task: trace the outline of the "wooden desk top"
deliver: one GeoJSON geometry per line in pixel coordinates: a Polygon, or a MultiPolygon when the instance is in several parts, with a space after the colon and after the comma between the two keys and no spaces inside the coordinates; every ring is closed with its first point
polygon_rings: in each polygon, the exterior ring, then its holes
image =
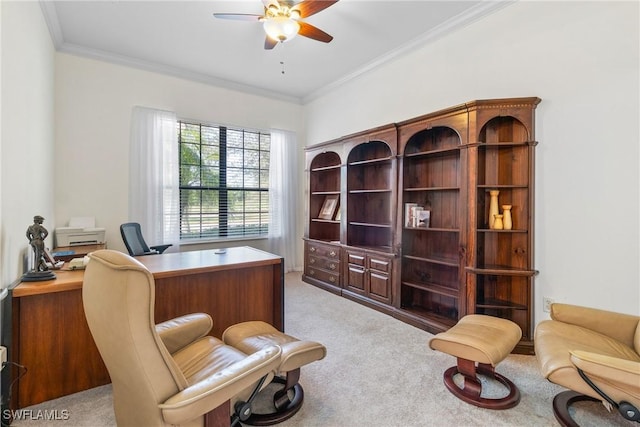
{"type": "MultiPolygon", "coordinates": [[[[156,279],[183,275],[226,270],[246,266],[257,266],[277,264],[281,262],[281,257],[253,248],[245,246],[226,249],[226,253],[218,254],[213,250],[209,250],[169,253],[158,255],[149,255],[135,258],[146,266],[156,279]]],[[[82,288],[84,270],[54,270],[57,277],[55,280],[36,282],[21,282],[13,288],[13,297],[20,297],[66,291],[82,288]]]]}

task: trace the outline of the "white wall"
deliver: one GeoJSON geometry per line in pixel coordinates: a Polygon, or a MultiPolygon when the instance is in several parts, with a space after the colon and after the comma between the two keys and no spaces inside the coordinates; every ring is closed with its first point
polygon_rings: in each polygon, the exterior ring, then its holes
{"type": "MultiPolygon", "coordinates": [[[[24,258],[31,255],[26,234],[27,227],[32,224],[34,215],[45,216],[45,226],[52,235],[55,221],[54,212],[54,181],[53,168],[54,126],[53,102],[54,49],[39,4],[35,2],[14,2],[0,1],[1,61],[0,103],[1,107],[0,160],[1,185],[0,204],[0,287],[6,287],[20,277],[24,270],[24,258]]],[[[51,236],[46,241],[48,248],[53,244],[51,236]]]]}
{"type": "MultiPolygon", "coordinates": [[[[131,109],[136,105],[173,111],[181,118],[260,129],[280,128],[297,132],[300,147],[299,154],[302,164],[304,134],[301,105],[242,93],[154,73],[63,53],[57,53],[56,58],[56,148],[55,152],[56,174],[56,226],[64,226],[72,216],[95,216],[97,226],[106,228],[108,248],[126,251],[119,233],[119,225],[128,220],[128,162],[131,109]]],[[[266,250],[267,240],[263,240],[235,242],[235,246],[248,244],[266,250]]],[[[302,221],[299,223],[300,258],[293,266],[302,266],[302,221]]],[[[202,249],[204,245],[184,246],[182,250],[202,249]]]]}
{"type": "Polygon", "coordinates": [[[537,96],[543,99],[537,110],[536,139],[540,142],[536,150],[536,268],[540,271],[535,284],[535,321],[548,317],[542,310],[542,296],[548,296],[558,301],[597,307],[640,315],[639,188],[639,2],[535,2],[519,1],[478,22],[376,69],[309,103],[305,108],[308,145],[372,127],[410,118],[475,99],[527,96],[537,96]]]}

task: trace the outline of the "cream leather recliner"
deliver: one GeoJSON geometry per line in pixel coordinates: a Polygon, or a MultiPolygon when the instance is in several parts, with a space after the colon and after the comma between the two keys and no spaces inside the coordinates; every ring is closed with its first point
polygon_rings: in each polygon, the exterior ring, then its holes
{"type": "Polygon", "coordinates": [[[280,363],[281,349],[277,346],[267,346],[252,355],[247,355],[215,338],[207,335],[212,327],[212,317],[201,313],[184,316],[156,325],[154,321],[155,286],[153,276],[141,263],[126,254],[110,250],[102,250],[92,253],[84,275],[83,304],[89,327],[112,380],[114,409],[118,426],[160,426],[177,425],[200,426],[214,423],[213,409],[230,401],[236,410],[229,422],[233,425],[250,415],[250,404],[238,404],[237,400],[255,396],[259,387],[268,384],[280,363]]]}
{"type": "Polygon", "coordinates": [[[565,426],[578,426],[571,417],[568,408],[572,403],[582,400],[600,400],[607,406],[615,407],[624,418],[640,423],[640,317],[590,308],[564,304],[551,304],[551,319],[540,322],[536,328],[534,341],[536,354],[542,374],[550,381],[570,389],[557,395],[554,399],[553,406],[554,414],[559,423],[565,426]]]}

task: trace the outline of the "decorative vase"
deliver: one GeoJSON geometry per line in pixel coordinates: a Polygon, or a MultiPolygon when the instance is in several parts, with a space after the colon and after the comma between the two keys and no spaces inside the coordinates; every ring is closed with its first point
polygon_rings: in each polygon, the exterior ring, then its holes
{"type": "Polygon", "coordinates": [[[494,230],[494,225],[495,215],[499,214],[498,205],[498,200],[499,190],[489,190],[490,197],[489,214],[488,220],[489,228],[494,230]]]}
{"type": "Polygon", "coordinates": [[[512,205],[502,205],[503,213],[503,226],[505,230],[511,230],[513,225],[512,224],[512,212],[511,214],[512,205]]]}
{"type": "Polygon", "coordinates": [[[501,230],[504,228],[503,223],[503,215],[501,214],[496,214],[494,217],[493,229],[497,230],[501,230]]]}

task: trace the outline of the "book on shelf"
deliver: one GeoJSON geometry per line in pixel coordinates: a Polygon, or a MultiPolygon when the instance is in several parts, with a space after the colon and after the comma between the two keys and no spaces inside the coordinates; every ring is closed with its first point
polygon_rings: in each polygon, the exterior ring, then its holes
{"type": "Polygon", "coordinates": [[[417,203],[405,203],[405,219],[404,223],[405,227],[412,227],[413,225],[412,208],[418,206],[417,203]]]}
{"type": "Polygon", "coordinates": [[[426,210],[423,206],[419,205],[416,203],[405,203],[405,227],[418,228],[428,228],[430,223],[430,210],[426,210]]]}

